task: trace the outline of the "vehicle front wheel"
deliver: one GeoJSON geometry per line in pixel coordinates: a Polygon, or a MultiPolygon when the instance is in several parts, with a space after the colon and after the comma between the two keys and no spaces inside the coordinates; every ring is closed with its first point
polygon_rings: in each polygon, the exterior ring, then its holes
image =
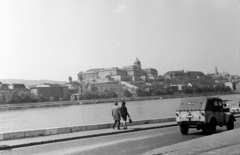
{"type": "Polygon", "coordinates": [[[231,121],[230,119],[227,125],[227,130],[233,130],[234,128],[234,122],[232,118],[231,121]]]}
{"type": "Polygon", "coordinates": [[[183,135],[187,135],[189,130],[189,126],[187,125],[182,125],[184,124],[180,125],[180,130],[183,135]]]}
{"type": "Polygon", "coordinates": [[[207,128],[208,127],[204,126],[202,128],[203,133],[206,134],[207,132],[207,128]]]}
{"type": "Polygon", "coordinates": [[[214,134],[216,131],[216,121],[212,119],[208,125],[207,131],[209,135],[214,134]]]}

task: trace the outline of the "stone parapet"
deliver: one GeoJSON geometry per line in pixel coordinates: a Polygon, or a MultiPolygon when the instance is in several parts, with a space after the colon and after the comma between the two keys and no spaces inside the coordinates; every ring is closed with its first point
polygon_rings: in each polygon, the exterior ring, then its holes
{"type": "MultiPolygon", "coordinates": [[[[69,133],[76,132],[86,131],[90,130],[94,130],[103,129],[112,128],[113,123],[103,123],[101,124],[93,124],[77,126],[73,126],[54,128],[42,129],[32,130],[22,131],[18,131],[10,132],[0,133],[0,141],[16,139],[26,138],[44,136],[48,136],[52,135],[69,133]]],[[[128,123],[129,126],[147,124],[156,123],[167,122],[171,122],[175,121],[175,118],[171,117],[171,118],[159,118],[143,120],[134,120],[134,122],[130,124],[128,123]]],[[[122,127],[122,122],[121,125],[122,127]]]]}

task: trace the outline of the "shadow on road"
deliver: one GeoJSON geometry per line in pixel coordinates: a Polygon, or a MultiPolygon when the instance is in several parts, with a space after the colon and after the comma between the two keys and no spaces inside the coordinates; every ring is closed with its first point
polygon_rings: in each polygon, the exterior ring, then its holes
{"type": "MultiPolygon", "coordinates": [[[[196,132],[192,131],[193,132],[188,133],[188,135],[200,135],[207,136],[209,135],[205,133],[201,130],[196,130],[196,132]]],[[[216,133],[215,134],[221,133],[227,131],[226,129],[217,129],[216,133]]]]}

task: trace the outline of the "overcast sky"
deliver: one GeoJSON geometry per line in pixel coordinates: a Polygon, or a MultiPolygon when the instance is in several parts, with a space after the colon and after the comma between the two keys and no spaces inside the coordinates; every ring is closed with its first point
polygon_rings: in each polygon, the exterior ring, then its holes
{"type": "Polygon", "coordinates": [[[224,71],[234,75],[240,75],[240,0],[118,0],[9,0],[0,0],[0,79],[6,78],[38,80],[42,79],[67,81],[70,75],[76,81],[78,72],[94,68],[101,68],[120,67],[132,65],[137,57],[140,60],[143,68],[153,68],[157,69],[160,75],[172,70],[201,71],[205,73],[213,73],[216,65],[220,73],[224,71]]]}

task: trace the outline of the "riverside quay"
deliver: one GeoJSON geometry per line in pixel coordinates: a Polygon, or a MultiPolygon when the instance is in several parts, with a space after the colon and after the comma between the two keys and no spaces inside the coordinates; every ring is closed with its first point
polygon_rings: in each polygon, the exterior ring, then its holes
{"type": "MultiPolygon", "coordinates": [[[[75,105],[71,106],[57,107],[53,107],[39,108],[19,110],[1,111],[0,114],[0,122],[1,120],[0,132],[14,131],[18,130],[33,130],[45,128],[49,128],[80,125],[93,124],[107,123],[112,122],[111,109],[114,103],[100,103],[102,104],[75,105]]],[[[181,98],[176,98],[172,99],[163,99],[153,100],[135,101],[127,102],[126,104],[131,117],[134,121],[139,120],[145,120],[150,119],[171,117],[175,117],[175,112],[180,102],[181,98]]],[[[235,100],[240,99],[240,94],[236,95],[227,95],[219,96],[223,99],[228,100],[235,100]]]]}

